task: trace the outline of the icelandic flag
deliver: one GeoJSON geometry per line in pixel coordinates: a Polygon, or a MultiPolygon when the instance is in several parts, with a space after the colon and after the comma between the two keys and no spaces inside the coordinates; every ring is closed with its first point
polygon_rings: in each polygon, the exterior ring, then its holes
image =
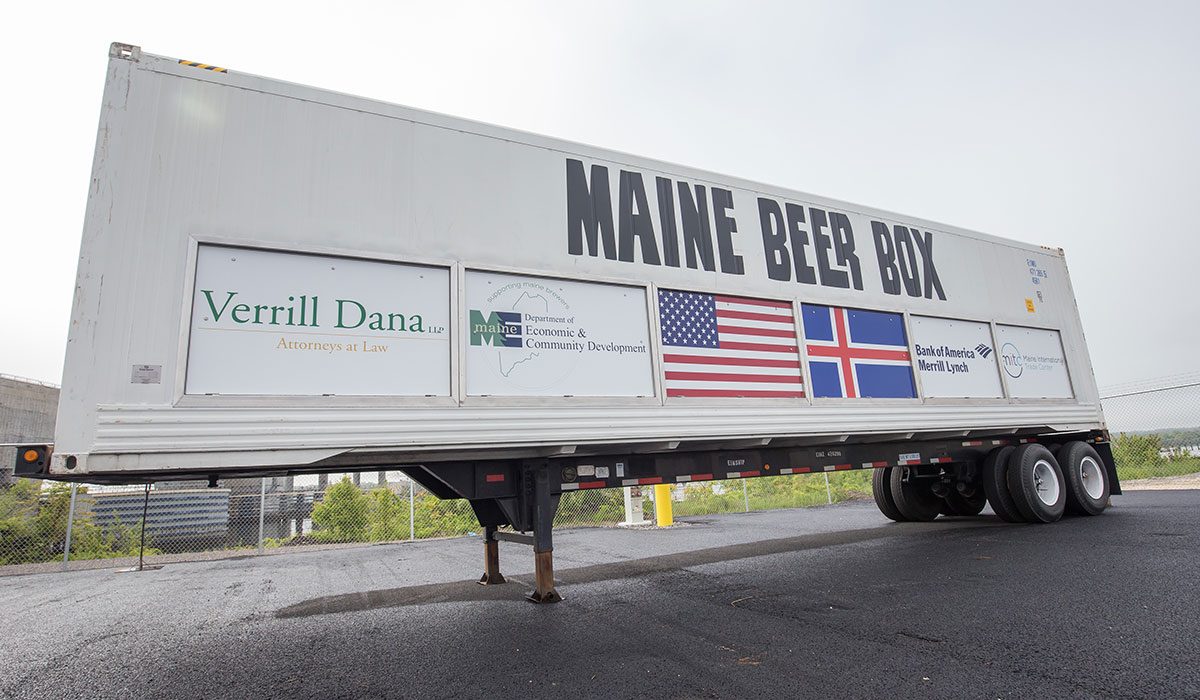
{"type": "Polygon", "coordinates": [[[902,314],[808,304],[801,304],[806,349],[811,377],[811,393],[813,397],[866,398],[913,398],[917,396],[902,314]]]}

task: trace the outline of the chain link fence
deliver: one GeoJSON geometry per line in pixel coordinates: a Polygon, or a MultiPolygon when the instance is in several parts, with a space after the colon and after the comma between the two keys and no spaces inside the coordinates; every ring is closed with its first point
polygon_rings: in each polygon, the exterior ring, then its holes
{"type": "MultiPolygon", "coordinates": [[[[168,482],[147,486],[75,485],[23,479],[0,491],[0,575],[64,569],[111,568],[132,565],[142,555],[148,564],[436,538],[478,535],[480,527],[467,500],[441,500],[398,472],[229,480],[212,489],[199,482],[168,482]]],[[[810,506],[870,496],[869,473],[841,472],[679,485],[671,489],[677,515],[693,515],[810,506]]],[[[563,493],[555,519],[556,527],[613,526],[627,521],[623,489],[597,489],[563,493]]],[[[633,522],[654,522],[653,490],[647,489],[634,502],[633,522]]]]}
{"type": "Polygon", "coordinates": [[[1101,392],[1106,421],[1111,433],[1114,458],[1123,487],[1154,487],[1175,486],[1200,488],[1200,373],[1150,382],[1133,383],[1108,388],[1101,392]]]}
{"type": "MultiPolygon", "coordinates": [[[[126,566],[143,553],[148,563],[180,561],[479,534],[479,526],[467,500],[440,500],[397,471],[366,473],[227,480],[214,489],[201,482],[163,482],[149,488],[64,484],[20,479],[0,486],[0,574],[45,570],[126,566]]],[[[1156,484],[1179,479],[1200,488],[1200,380],[1200,376],[1157,386],[1126,385],[1105,391],[1104,408],[1113,436],[1113,448],[1123,485],[1156,484]]],[[[870,497],[870,471],[850,471],[672,485],[673,512],[681,516],[804,507],[870,497]]],[[[626,522],[625,494],[621,488],[564,492],[555,520],[556,527],[611,526],[626,522]]],[[[653,491],[646,488],[629,521],[651,523],[654,517],[653,491]]],[[[20,419],[29,423],[47,398],[23,394],[20,419]]]]}

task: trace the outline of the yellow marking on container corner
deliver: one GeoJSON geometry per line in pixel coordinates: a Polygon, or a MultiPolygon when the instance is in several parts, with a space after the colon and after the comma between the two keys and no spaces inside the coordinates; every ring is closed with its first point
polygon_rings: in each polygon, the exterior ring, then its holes
{"type": "Polygon", "coordinates": [[[201,63],[179,59],[178,63],[185,66],[194,67],[219,73],[228,73],[228,69],[201,63]]]}
{"type": "Polygon", "coordinates": [[[1032,298],[1025,298],[1025,307],[1029,313],[1035,313],[1036,311],[1032,298]]]}

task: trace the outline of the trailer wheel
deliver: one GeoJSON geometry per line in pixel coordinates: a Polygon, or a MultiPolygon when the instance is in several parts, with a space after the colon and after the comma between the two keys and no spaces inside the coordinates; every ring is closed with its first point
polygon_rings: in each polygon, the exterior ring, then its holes
{"type": "Polygon", "coordinates": [[[987,502],[991,505],[992,509],[998,517],[1007,522],[1016,523],[1027,522],[1017,508],[1009,491],[1007,478],[1011,455],[1016,449],[1011,446],[1005,446],[993,450],[985,457],[982,470],[983,484],[987,502]]]}
{"type": "Polygon", "coordinates": [[[951,490],[944,499],[946,509],[941,512],[945,514],[960,516],[972,516],[979,515],[987,503],[986,498],[981,489],[976,489],[974,493],[968,496],[956,490],[951,490]]]}
{"type": "Polygon", "coordinates": [[[1099,455],[1093,447],[1083,442],[1076,441],[1064,445],[1058,454],[1060,465],[1066,486],[1066,511],[1080,515],[1098,515],[1105,510],[1110,494],[1110,486],[1107,472],[1099,455]]]}
{"type": "Polygon", "coordinates": [[[916,521],[932,521],[938,517],[943,500],[932,491],[926,480],[904,480],[906,469],[897,467],[892,469],[888,479],[890,487],[890,492],[898,510],[907,520],[916,521]]]}
{"type": "Polygon", "coordinates": [[[1031,522],[1050,523],[1059,520],[1065,511],[1066,497],[1066,486],[1062,472],[1052,453],[1042,445],[1033,443],[1020,446],[1011,456],[1008,477],[1009,492],[1019,511],[1031,522]]]}
{"type": "Polygon", "coordinates": [[[875,502],[881,513],[891,520],[898,522],[904,522],[908,520],[898,508],[890,490],[890,475],[894,468],[890,467],[879,469],[874,469],[872,475],[872,489],[875,502]]]}

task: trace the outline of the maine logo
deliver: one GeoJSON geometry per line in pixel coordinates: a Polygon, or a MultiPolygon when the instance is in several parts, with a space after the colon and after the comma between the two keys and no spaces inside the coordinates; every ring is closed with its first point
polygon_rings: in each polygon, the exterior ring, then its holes
{"type": "Polygon", "coordinates": [[[491,312],[485,317],[482,311],[471,309],[469,313],[470,319],[470,344],[474,346],[513,347],[522,347],[522,329],[520,312],[491,312]]]}

